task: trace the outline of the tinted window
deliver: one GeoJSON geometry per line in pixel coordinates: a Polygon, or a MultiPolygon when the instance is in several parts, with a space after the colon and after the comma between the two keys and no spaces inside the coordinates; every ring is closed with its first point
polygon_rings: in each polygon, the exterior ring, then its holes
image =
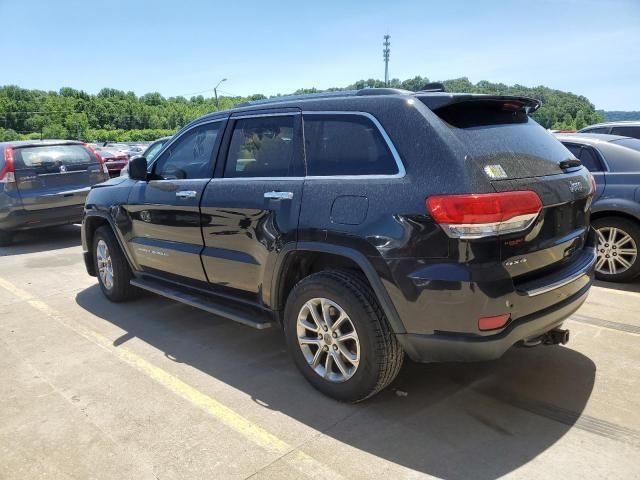
{"type": "Polygon", "coordinates": [[[224,177],[286,177],[295,175],[294,154],[294,116],[272,116],[242,119],[236,120],[230,143],[225,168],[224,177]]]}
{"type": "Polygon", "coordinates": [[[304,116],[304,125],[307,167],[307,175],[316,176],[398,174],[398,167],[393,156],[379,130],[370,119],[361,115],[338,114],[332,115],[319,115],[309,114],[304,116]]]}
{"type": "Polygon", "coordinates": [[[634,126],[619,126],[617,127],[613,127],[611,132],[612,134],[624,136],[636,138],[640,138],[640,127],[634,126]]]}
{"type": "Polygon", "coordinates": [[[589,171],[593,172],[602,171],[602,168],[600,162],[595,153],[590,147],[583,147],[580,153],[579,159],[580,159],[582,163],[589,171]]]}
{"type": "Polygon", "coordinates": [[[157,161],[154,168],[154,174],[155,178],[172,179],[183,179],[206,178],[211,177],[213,172],[212,157],[218,134],[223,122],[215,122],[191,129],[170,146],[157,161]]]}
{"type": "Polygon", "coordinates": [[[577,158],[580,158],[580,150],[582,148],[578,145],[573,144],[563,143],[566,148],[577,158]]]}
{"type": "Polygon", "coordinates": [[[589,128],[580,130],[580,133],[587,133],[600,134],[604,134],[608,133],[609,129],[609,127],[595,127],[597,128],[587,129],[589,128]]]}
{"type": "Polygon", "coordinates": [[[44,173],[55,173],[63,171],[86,170],[88,164],[95,163],[94,158],[84,146],[80,145],[53,145],[49,146],[45,146],[18,148],[14,150],[15,169],[34,168],[37,174],[44,173]],[[62,171],[60,167],[65,167],[62,171]]]}

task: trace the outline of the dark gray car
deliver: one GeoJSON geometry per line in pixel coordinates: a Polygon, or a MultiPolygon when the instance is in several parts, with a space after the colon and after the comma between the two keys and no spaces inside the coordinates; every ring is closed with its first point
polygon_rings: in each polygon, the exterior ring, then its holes
{"type": "Polygon", "coordinates": [[[47,140],[45,141],[20,141],[0,143],[0,245],[8,245],[17,231],[35,228],[80,222],[86,196],[91,186],[108,179],[108,173],[101,159],[84,143],[62,140],[47,140]]]}
{"type": "Polygon", "coordinates": [[[590,170],[596,180],[597,188],[592,209],[592,223],[598,233],[598,261],[596,267],[596,274],[601,280],[618,281],[628,281],[640,275],[640,259],[637,254],[640,243],[640,140],[633,138],[614,135],[577,133],[556,135],[558,139],[590,170]]]}
{"type": "Polygon", "coordinates": [[[619,122],[610,122],[593,125],[581,129],[578,133],[603,134],[609,134],[630,137],[640,139],[640,121],[623,121],[619,122]]]}

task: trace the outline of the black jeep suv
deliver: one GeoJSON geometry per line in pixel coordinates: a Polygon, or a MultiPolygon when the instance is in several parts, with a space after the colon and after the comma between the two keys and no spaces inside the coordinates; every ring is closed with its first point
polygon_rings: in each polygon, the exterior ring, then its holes
{"type": "Polygon", "coordinates": [[[281,325],[295,362],[307,380],[324,393],[343,401],[359,401],[376,393],[393,381],[406,355],[417,362],[494,360],[514,345],[559,344],[568,341],[568,332],[559,325],[585,301],[592,281],[596,255],[588,221],[594,182],[587,169],[553,137],[527,116],[540,105],[530,98],[374,89],[358,91],[273,99],[207,115],[187,125],[165,145],[149,166],[143,156],[130,162],[130,178],[120,177],[94,187],[87,198],[82,231],[86,266],[110,301],[124,301],[142,288],[257,328],[281,325]]]}

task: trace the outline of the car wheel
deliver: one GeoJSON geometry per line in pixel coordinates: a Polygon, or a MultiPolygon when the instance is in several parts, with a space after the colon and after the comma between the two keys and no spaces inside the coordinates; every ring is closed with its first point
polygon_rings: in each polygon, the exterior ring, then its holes
{"type": "Polygon", "coordinates": [[[1,231],[0,232],[0,247],[5,247],[11,245],[11,244],[13,240],[13,236],[11,232],[1,231]]]}
{"type": "Polygon", "coordinates": [[[616,282],[624,282],[632,280],[640,274],[640,259],[637,254],[640,246],[640,224],[627,219],[616,217],[606,217],[595,220],[592,224],[597,233],[597,248],[596,277],[602,280],[616,282]]]}
{"type": "Polygon", "coordinates": [[[94,235],[93,244],[93,255],[96,272],[101,290],[108,299],[115,302],[120,302],[128,300],[135,297],[139,293],[138,289],[129,284],[132,275],[131,270],[111,228],[106,226],[102,226],[97,229],[94,235]]]}
{"type": "Polygon", "coordinates": [[[324,271],[306,277],[297,284],[287,299],[284,316],[284,326],[288,347],[298,368],[309,382],[322,393],[340,401],[357,402],[372,396],[390,384],[398,373],[403,363],[404,353],[370,287],[360,274],[338,271],[324,271]]]}

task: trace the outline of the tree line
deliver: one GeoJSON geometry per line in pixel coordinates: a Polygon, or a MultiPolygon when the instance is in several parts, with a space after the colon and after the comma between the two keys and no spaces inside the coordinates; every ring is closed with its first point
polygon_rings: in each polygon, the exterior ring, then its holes
{"type": "MultiPolygon", "coordinates": [[[[207,113],[231,108],[240,103],[268,98],[261,94],[244,97],[238,96],[221,96],[218,101],[198,95],[187,98],[180,96],[166,98],[157,92],[137,96],[134,92],[105,88],[94,95],[65,86],[58,91],[31,90],[10,85],[0,87],[0,141],[37,138],[57,138],[82,139],[88,141],[127,141],[150,140],[173,133],[190,121],[207,113]]],[[[585,97],[542,86],[532,88],[519,85],[512,86],[484,81],[473,83],[466,78],[442,81],[447,91],[456,92],[519,95],[529,96],[542,101],[542,107],[532,115],[544,128],[563,129],[579,129],[590,124],[602,121],[603,117],[585,97]]],[[[292,93],[297,94],[358,89],[368,87],[383,87],[385,82],[375,79],[357,81],[351,85],[320,90],[316,89],[300,89],[292,93]]],[[[414,91],[418,91],[430,81],[427,77],[418,76],[403,81],[396,79],[390,80],[390,86],[414,91]]]]}

